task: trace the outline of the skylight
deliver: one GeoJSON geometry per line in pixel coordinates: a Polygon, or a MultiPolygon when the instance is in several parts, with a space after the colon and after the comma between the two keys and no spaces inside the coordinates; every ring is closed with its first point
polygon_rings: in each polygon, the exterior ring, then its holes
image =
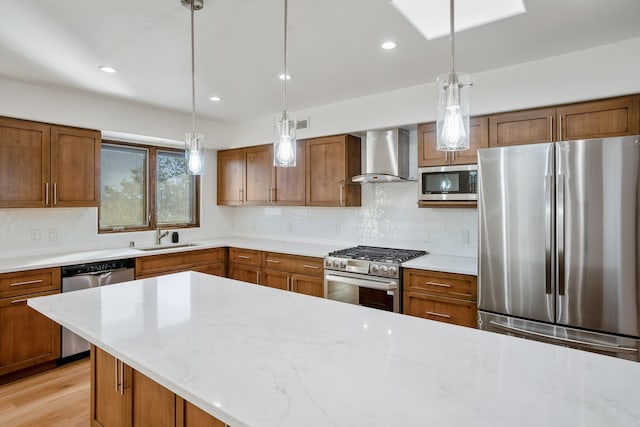
{"type": "MultiPolygon", "coordinates": [[[[425,37],[430,40],[449,35],[449,1],[445,0],[391,0],[391,4],[425,37]]],[[[458,32],[483,25],[526,12],[523,0],[456,0],[455,9],[455,31],[458,32]]]]}

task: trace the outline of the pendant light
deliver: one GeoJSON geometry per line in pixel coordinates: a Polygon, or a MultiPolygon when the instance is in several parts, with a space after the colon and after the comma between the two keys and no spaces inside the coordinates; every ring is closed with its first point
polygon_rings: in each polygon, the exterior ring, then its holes
{"type": "Polygon", "coordinates": [[[273,150],[274,155],[273,164],[277,167],[296,167],[296,129],[297,123],[295,119],[290,117],[287,111],[287,81],[289,77],[287,73],[287,34],[288,12],[288,0],[284,0],[284,74],[283,78],[284,84],[284,105],[283,112],[275,115],[274,122],[275,139],[273,150]]]}
{"type": "Polygon", "coordinates": [[[455,71],[454,62],[455,33],[454,26],[454,0],[450,0],[450,50],[451,72],[438,76],[436,83],[437,91],[437,151],[459,151],[469,149],[470,145],[469,130],[469,93],[471,84],[468,74],[455,71]]]}
{"type": "Polygon", "coordinates": [[[195,77],[194,20],[194,11],[202,9],[204,0],[180,0],[182,5],[190,9],[191,25],[191,63],[192,103],[192,132],[185,134],[185,156],[187,163],[189,173],[193,175],[202,175],[203,171],[203,153],[204,135],[196,132],[195,88],[195,77]]]}

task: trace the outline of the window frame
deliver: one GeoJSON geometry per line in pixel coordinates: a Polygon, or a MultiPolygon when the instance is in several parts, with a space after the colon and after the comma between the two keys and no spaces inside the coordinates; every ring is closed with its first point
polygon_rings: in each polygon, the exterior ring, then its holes
{"type": "Polygon", "coordinates": [[[147,150],[147,170],[145,188],[145,205],[147,213],[147,225],[142,227],[115,227],[101,228],[100,224],[101,206],[98,207],[98,223],[97,225],[99,234],[110,234],[128,232],[152,231],[158,228],[167,229],[196,228],[200,226],[200,209],[201,205],[200,196],[200,187],[201,175],[194,176],[194,223],[177,223],[171,224],[163,223],[158,226],[156,213],[157,209],[156,202],[157,180],[156,167],[157,169],[157,152],[173,152],[184,153],[184,149],[169,147],[161,147],[121,141],[109,140],[102,140],[101,149],[102,151],[102,144],[106,145],[137,148],[147,150]]]}

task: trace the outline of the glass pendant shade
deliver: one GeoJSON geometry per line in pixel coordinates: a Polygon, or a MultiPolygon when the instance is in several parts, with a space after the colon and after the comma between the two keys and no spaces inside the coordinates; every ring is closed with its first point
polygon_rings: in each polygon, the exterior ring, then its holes
{"type": "Polygon", "coordinates": [[[193,175],[202,175],[204,166],[203,155],[204,135],[199,133],[186,133],[185,138],[185,156],[187,163],[189,173],[193,175]]]}
{"type": "Polygon", "coordinates": [[[281,114],[277,114],[274,119],[275,140],[274,143],[274,160],[273,164],[277,167],[296,167],[296,120],[291,118],[285,110],[281,114]]]}
{"type": "Polygon", "coordinates": [[[442,151],[459,151],[469,149],[470,143],[469,123],[470,117],[469,95],[471,85],[469,75],[465,73],[447,73],[439,76],[436,81],[437,93],[437,150],[442,151]]]}

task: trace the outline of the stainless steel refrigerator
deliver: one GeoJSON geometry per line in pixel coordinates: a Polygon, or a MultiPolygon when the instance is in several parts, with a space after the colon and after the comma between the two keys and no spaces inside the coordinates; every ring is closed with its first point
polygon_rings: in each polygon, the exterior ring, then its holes
{"type": "Polygon", "coordinates": [[[478,153],[479,229],[479,328],[587,350],[638,361],[640,344],[640,221],[640,137],[634,136],[481,149],[478,153]]]}

